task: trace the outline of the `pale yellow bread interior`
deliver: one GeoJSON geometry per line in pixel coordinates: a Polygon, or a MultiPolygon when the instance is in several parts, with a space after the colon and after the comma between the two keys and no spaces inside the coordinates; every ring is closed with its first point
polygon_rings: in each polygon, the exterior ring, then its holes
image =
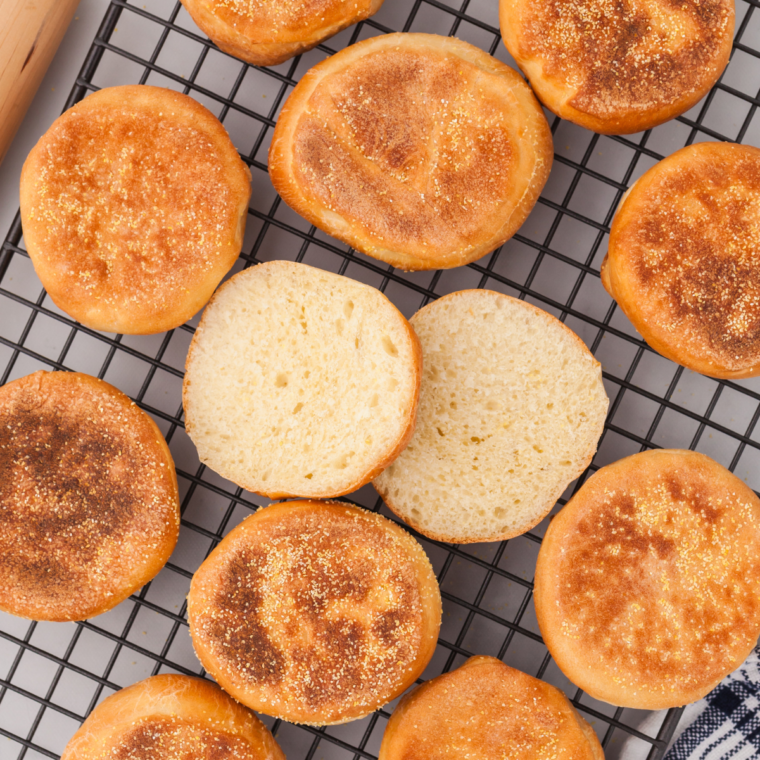
{"type": "Polygon", "coordinates": [[[324,498],[346,494],[366,484],[397,457],[414,429],[421,371],[420,345],[409,323],[380,291],[357,281],[297,263],[279,260],[247,269],[227,281],[207,307],[188,354],[183,395],[187,429],[203,462],[220,474],[248,490],[274,497],[297,496],[324,498]]]}
{"type": "Polygon", "coordinates": [[[422,344],[424,364],[417,428],[405,452],[373,482],[391,509],[416,529],[432,538],[453,542],[495,541],[518,535],[533,527],[549,512],[566,487],[590,464],[601,435],[608,406],[600,366],[580,339],[553,316],[525,302],[488,290],[470,290],[450,294],[423,308],[410,320],[422,344]]]}

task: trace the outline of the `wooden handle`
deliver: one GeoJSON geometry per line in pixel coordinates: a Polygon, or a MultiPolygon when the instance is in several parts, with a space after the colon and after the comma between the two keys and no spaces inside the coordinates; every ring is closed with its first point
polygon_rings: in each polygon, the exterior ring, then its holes
{"type": "Polygon", "coordinates": [[[79,0],[0,0],[0,163],[3,158],[32,100],[72,18],[79,0]]]}

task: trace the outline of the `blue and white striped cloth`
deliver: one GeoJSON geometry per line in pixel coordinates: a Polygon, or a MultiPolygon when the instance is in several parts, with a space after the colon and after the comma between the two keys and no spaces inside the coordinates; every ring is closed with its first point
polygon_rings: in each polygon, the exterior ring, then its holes
{"type": "Polygon", "coordinates": [[[728,677],[702,701],[686,710],[682,723],[684,728],[666,755],[665,760],[758,760],[760,756],[760,647],[757,647],[742,667],[728,677]]]}

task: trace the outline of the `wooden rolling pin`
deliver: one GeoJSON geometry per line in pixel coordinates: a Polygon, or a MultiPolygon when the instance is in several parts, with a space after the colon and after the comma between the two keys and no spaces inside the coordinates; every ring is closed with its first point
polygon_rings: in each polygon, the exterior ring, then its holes
{"type": "Polygon", "coordinates": [[[0,0],[0,163],[3,158],[31,102],[73,16],[79,0],[0,0]]]}

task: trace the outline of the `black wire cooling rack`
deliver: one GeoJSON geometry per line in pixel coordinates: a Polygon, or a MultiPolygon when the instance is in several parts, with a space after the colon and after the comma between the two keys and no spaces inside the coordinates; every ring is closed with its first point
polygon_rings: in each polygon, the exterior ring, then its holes
{"type": "MultiPolygon", "coordinates": [[[[550,116],[557,154],[551,179],[534,213],[516,236],[500,250],[465,268],[407,275],[357,253],[309,226],[280,202],[267,177],[266,153],[278,110],[300,76],[319,60],[360,39],[391,31],[420,31],[459,36],[513,64],[499,38],[497,0],[387,0],[378,15],[294,60],[268,70],[251,67],[218,51],[197,29],[179,3],[169,0],[111,1],[68,100],[67,108],[98,87],[137,82],[166,86],[192,95],[220,117],[253,173],[253,190],[244,252],[234,272],[253,263],[285,257],[326,268],[379,287],[408,317],[427,302],[453,290],[482,286],[521,297],[553,313],[578,333],[601,361],[611,406],[605,431],[590,471],[635,451],[664,446],[702,450],[760,489],[760,381],[720,382],[688,372],[652,353],[600,286],[599,269],[613,212],[626,188],[659,159],[693,141],[728,140],[760,144],[760,1],[738,0],[736,37],[731,64],[717,86],[688,114],[655,130],[626,137],[601,137],[550,116]]],[[[180,395],[184,360],[196,321],[164,335],[141,337],[98,334],[73,322],[50,301],[32,270],[17,216],[0,252],[0,385],[38,369],[78,370],[109,380],[133,397],[160,424],[177,462],[183,517],[179,547],[159,577],[110,613],[78,624],[34,623],[0,614],[0,758],[57,758],[75,729],[100,700],[122,687],[160,671],[202,674],[189,640],[184,601],[192,573],[221,537],[256,507],[266,504],[201,466],[184,430],[180,395]]],[[[652,716],[595,702],[564,679],[544,647],[534,618],[531,578],[545,524],[511,542],[458,547],[420,539],[435,566],[444,598],[444,618],[439,646],[424,679],[458,666],[471,654],[490,654],[564,689],[602,738],[608,758],[661,758],[681,715],[680,709],[652,716]]],[[[291,760],[375,758],[392,704],[366,719],[325,730],[266,720],[291,760]]],[[[369,486],[351,497],[363,507],[388,512],[369,486]]],[[[563,504],[583,478],[565,493],[563,504]]]]}

